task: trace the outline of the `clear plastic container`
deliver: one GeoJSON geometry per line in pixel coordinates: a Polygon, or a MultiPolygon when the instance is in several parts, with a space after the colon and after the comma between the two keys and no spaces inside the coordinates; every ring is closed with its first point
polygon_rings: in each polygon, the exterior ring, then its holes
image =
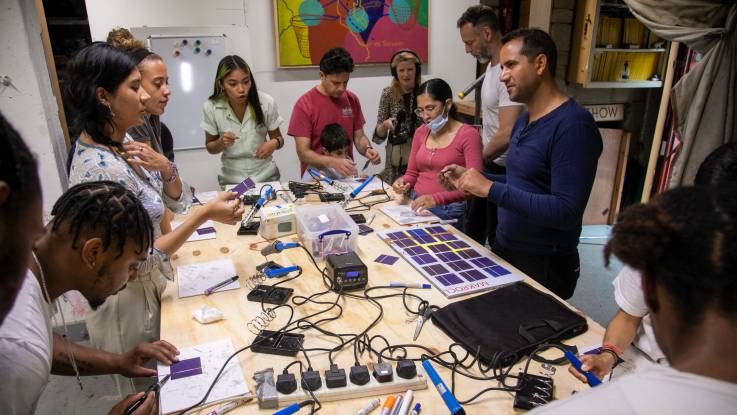
{"type": "Polygon", "coordinates": [[[339,204],[317,204],[315,205],[300,205],[296,207],[296,215],[298,235],[302,243],[312,254],[315,258],[324,259],[325,255],[340,254],[355,251],[358,241],[358,226],[339,204]]]}

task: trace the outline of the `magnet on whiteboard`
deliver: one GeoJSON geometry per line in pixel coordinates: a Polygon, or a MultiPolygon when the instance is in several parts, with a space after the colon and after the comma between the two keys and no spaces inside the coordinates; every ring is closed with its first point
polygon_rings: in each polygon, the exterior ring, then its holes
{"type": "Polygon", "coordinates": [[[181,42],[182,45],[185,46],[188,44],[188,40],[187,39],[183,39],[181,42]]]}
{"type": "Polygon", "coordinates": [[[199,47],[195,47],[194,49],[194,53],[197,54],[199,53],[201,49],[199,47]]]}
{"type": "Polygon", "coordinates": [[[208,56],[212,54],[212,53],[211,49],[207,49],[205,53],[206,56],[208,56]]]}
{"type": "Polygon", "coordinates": [[[181,53],[179,49],[175,49],[174,53],[174,57],[179,57],[181,53]]]}

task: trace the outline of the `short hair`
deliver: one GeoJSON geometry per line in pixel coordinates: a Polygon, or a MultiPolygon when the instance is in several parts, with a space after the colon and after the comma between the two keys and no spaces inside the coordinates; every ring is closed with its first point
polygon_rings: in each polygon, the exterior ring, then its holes
{"type": "Polygon", "coordinates": [[[140,201],[133,193],[120,184],[110,181],[99,181],[78,184],[68,189],[57,201],[52,209],[51,231],[57,233],[63,224],[71,237],[72,247],[77,250],[77,241],[84,235],[95,234],[102,239],[105,252],[114,245],[116,258],[121,256],[128,241],[134,241],[137,245],[137,253],[141,253],[150,249],[154,242],[153,226],[150,217],[140,201]]]}
{"type": "Polygon", "coordinates": [[[96,88],[101,87],[113,94],[137,66],[127,53],[107,43],[101,42],[95,42],[77,52],[65,70],[63,86],[64,104],[67,114],[71,114],[70,130],[73,136],[77,136],[84,130],[98,144],[120,147],[120,143],[115,142],[103,132],[106,124],[114,128],[113,117],[109,109],[97,99],[96,88]]]}
{"type": "Polygon", "coordinates": [[[475,29],[479,29],[483,27],[489,27],[494,32],[500,32],[500,28],[498,18],[496,12],[491,7],[481,4],[471,6],[466,9],[457,21],[457,28],[460,28],[470,22],[475,29]]]}
{"type": "Polygon", "coordinates": [[[344,128],[340,124],[332,123],[325,126],[320,135],[320,142],[327,152],[331,152],[340,150],[350,146],[350,141],[344,128]]]}
{"type": "Polygon", "coordinates": [[[700,185],[728,183],[737,183],[737,141],[720,146],[707,156],[700,166],[694,180],[694,184],[700,185]]]}
{"type": "Polygon", "coordinates": [[[675,303],[675,309],[684,322],[691,325],[700,322],[706,309],[713,307],[729,316],[737,316],[737,222],[737,183],[728,183],[717,186],[699,186],[675,188],[658,195],[647,204],[632,205],[622,212],[612,230],[612,236],[605,248],[604,252],[607,264],[612,253],[624,262],[664,288],[675,303]]]}
{"type": "Polygon", "coordinates": [[[9,197],[1,208],[11,210],[27,207],[29,201],[36,197],[40,197],[40,183],[37,171],[37,162],[30,150],[19,134],[0,111],[0,181],[5,182],[10,189],[9,197]]]}
{"type": "Polygon", "coordinates": [[[555,43],[550,35],[541,29],[533,28],[520,28],[512,31],[503,36],[501,42],[505,44],[515,39],[522,38],[522,44],[521,53],[527,57],[530,62],[534,60],[538,55],[542,54],[546,56],[547,60],[547,68],[553,78],[555,76],[557,61],[557,49],[555,43]]]}
{"type": "Polygon", "coordinates": [[[254,112],[257,125],[265,123],[265,118],[258,94],[255,78],[249,66],[244,59],[237,55],[229,55],[222,58],[218,64],[215,77],[213,93],[208,99],[215,101],[222,99],[227,99],[226,94],[222,85],[223,81],[229,74],[235,70],[240,69],[250,77],[251,84],[247,98],[248,103],[250,107],[254,112]]]}
{"type": "MultiPolygon", "coordinates": [[[[452,102],[453,96],[451,88],[447,82],[439,78],[433,78],[421,84],[418,90],[417,96],[425,94],[429,95],[432,99],[443,102],[443,103],[450,98],[452,102]]],[[[452,104],[449,113],[449,118],[458,119],[456,105],[452,104]]]]}
{"type": "Polygon", "coordinates": [[[319,68],[322,73],[326,75],[344,73],[352,73],[354,69],[354,62],[352,57],[348,51],[341,47],[336,47],[327,51],[320,60],[319,68]]]}

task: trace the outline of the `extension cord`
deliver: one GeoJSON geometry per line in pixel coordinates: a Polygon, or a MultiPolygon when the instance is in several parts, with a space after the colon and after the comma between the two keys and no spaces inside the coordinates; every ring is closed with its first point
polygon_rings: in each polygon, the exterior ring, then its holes
{"type": "MultiPolygon", "coordinates": [[[[392,381],[384,383],[380,383],[372,376],[370,376],[370,381],[363,385],[356,385],[348,381],[347,385],[343,387],[333,388],[328,388],[324,381],[320,388],[312,392],[316,399],[322,402],[334,401],[366,397],[375,397],[381,395],[404,392],[408,390],[419,390],[427,388],[427,376],[422,368],[419,364],[417,367],[417,376],[411,379],[404,379],[400,377],[395,373],[392,381]]],[[[302,388],[300,377],[297,375],[298,385],[297,390],[289,394],[284,394],[277,392],[278,397],[277,400],[279,407],[306,400],[312,399],[312,396],[302,388]]],[[[319,372],[322,376],[323,372],[321,369],[319,372]]],[[[351,367],[346,367],[346,372],[351,367]]]]}

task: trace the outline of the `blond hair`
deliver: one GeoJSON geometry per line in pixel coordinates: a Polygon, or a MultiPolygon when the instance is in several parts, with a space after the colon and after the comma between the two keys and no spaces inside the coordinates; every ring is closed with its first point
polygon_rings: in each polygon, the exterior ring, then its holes
{"type": "MultiPolygon", "coordinates": [[[[421,63],[417,56],[410,52],[401,52],[396,54],[390,63],[391,70],[396,73],[396,69],[399,64],[403,62],[411,62],[415,64],[416,70],[420,68],[421,63]]],[[[393,77],[390,85],[392,97],[396,100],[401,100],[403,93],[397,77],[393,77]]],[[[421,84],[421,71],[417,70],[415,75],[415,89],[421,84]]]]}
{"type": "Polygon", "coordinates": [[[147,45],[143,41],[136,39],[128,29],[120,27],[118,27],[111,30],[108,34],[106,42],[113,46],[122,50],[128,52],[138,49],[145,49],[147,45]]]}

